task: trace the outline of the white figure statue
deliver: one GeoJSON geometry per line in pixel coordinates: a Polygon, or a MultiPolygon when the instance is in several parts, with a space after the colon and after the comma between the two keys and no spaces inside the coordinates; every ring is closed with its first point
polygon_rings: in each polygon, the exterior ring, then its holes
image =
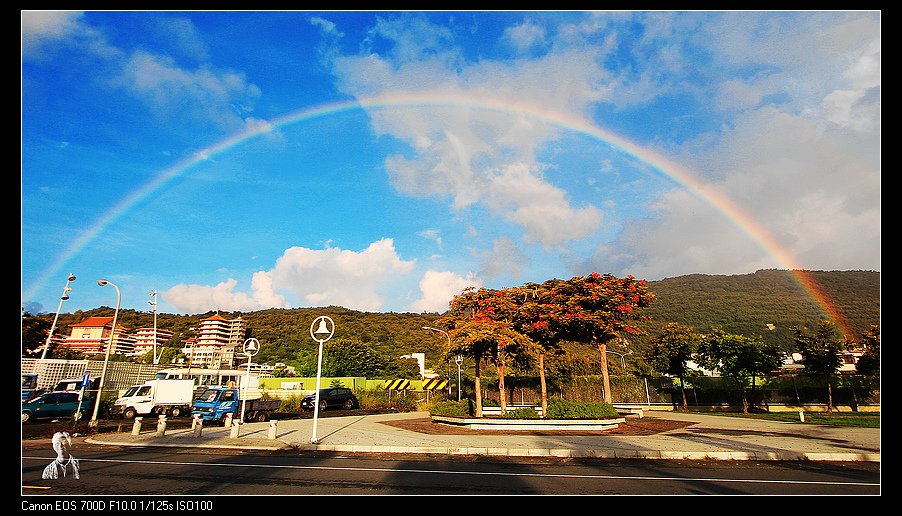
{"type": "Polygon", "coordinates": [[[78,464],[78,460],[68,453],[71,443],[70,435],[66,432],[56,432],[52,438],[52,445],[57,454],[56,459],[45,467],[42,476],[43,479],[57,479],[62,477],[66,477],[68,468],[72,468],[73,475],[77,480],[79,477],[78,464]],[[68,455],[68,460],[65,456],[68,455]]]}

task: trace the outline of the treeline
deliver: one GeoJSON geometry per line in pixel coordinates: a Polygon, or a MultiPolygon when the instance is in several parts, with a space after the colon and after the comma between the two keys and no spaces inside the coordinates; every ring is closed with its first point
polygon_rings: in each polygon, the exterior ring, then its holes
{"type": "MultiPolygon", "coordinates": [[[[650,306],[643,311],[652,317],[639,325],[646,336],[628,336],[637,355],[668,323],[675,322],[703,333],[718,328],[731,333],[745,335],[760,335],[764,341],[788,350],[793,347],[792,327],[816,328],[826,316],[821,309],[796,282],[790,272],[783,270],[762,270],[752,274],[725,276],[696,274],[648,282],[648,287],[655,297],[650,306]]],[[[157,314],[157,327],[176,333],[176,340],[191,337],[201,321],[217,313],[228,319],[240,316],[247,320],[250,334],[261,342],[261,350],[253,361],[261,363],[281,362],[301,369],[316,361],[317,346],[310,336],[310,325],[317,316],[326,315],[336,321],[335,339],[363,343],[382,356],[392,359],[405,354],[421,352],[426,354],[428,367],[441,368],[445,336],[422,327],[436,325],[442,313],[387,313],[363,312],[333,306],[322,308],[272,309],[250,312],[211,311],[197,315],[157,314]]],[[[857,336],[880,322],[880,274],[872,271],[815,271],[810,273],[833,300],[857,336]]],[[[54,315],[50,314],[26,315],[22,329],[22,349],[34,349],[42,345],[54,315]]],[[[79,322],[90,316],[113,316],[113,308],[103,307],[92,310],[60,314],[56,332],[69,335],[68,326],[79,322]]],[[[572,355],[567,359],[575,369],[594,369],[597,353],[591,346],[572,346],[572,355]]],[[[118,323],[127,328],[152,327],[153,315],[149,312],[120,310],[118,323]]]]}

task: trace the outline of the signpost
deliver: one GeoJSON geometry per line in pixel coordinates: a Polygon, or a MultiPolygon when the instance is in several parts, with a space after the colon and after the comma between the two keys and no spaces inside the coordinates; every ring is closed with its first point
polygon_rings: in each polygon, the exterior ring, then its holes
{"type": "Polygon", "coordinates": [[[75,417],[76,423],[79,418],[80,420],[81,412],[81,407],[83,400],[84,392],[86,388],[90,385],[90,370],[85,370],[81,383],[81,389],[79,395],[79,400],[77,409],[75,413],[75,417]]]}
{"type": "Polygon", "coordinates": [[[323,348],[323,343],[327,341],[334,335],[335,327],[334,323],[331,318],[324,316],[320,316],[314,320],[310,327],[310,333],[313,340],[317,341],[319,345],[318,353],[317,374],[315,389],[313,429],[311,443],[318,444],[317,433],[317,428],[319,405],[320,381],[321,375],[323,348]]]}
{"type": "Polygon", "coordinates": [[[242,404],[240,421],[243,423],[244,419],[248,386],[249,382],[252,357],[256,355],[259,351],[260,345],[257,339],[253,338],[249,338],[244,343],[244,353],[248,358],[247,370],[244,383],[242,404]]]}

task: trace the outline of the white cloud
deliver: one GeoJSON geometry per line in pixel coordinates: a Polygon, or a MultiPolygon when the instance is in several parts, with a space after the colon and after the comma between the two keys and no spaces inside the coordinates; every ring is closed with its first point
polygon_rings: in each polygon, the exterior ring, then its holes
{"type": "Polygon", "coordinates": [[[178,312],[193,313],[200,313],[212,310],[235,311],[251,311],[269,307],[264,306],[247,294],[233,291],[239,282],[233,278],[214,286],[191,284],[193,285],[180,284],[160,293],[162,299],[174,306],[178,312]]]}
{"type": "Polygon", "coordinates": [[[232,279],[214,286],[179,284],[162,293],[163,298],[181,312],[198,313],[213,309],[250,311],[274,307],[287,307],[291,306],[283,292],[290,293],[300,301],[300,306],[323,306],[334,305],[362,311],[377,311],[383,308],[384,300],[378,289],[412,271],[416,261],[403,261],[395,251],[392,239],[380,239],[359,252],[330,247],[319,250],[293,246],[285,251],[271,270],[255,272],[252,277],[251,294],[235,291],[237,280],[232,279]]]}
{"type": "Polygon", "coordinates": [[[288,248],[277,261],[274,268],[270,272],[273,284],[279,289],[291,292],[306,304],[312,306],[336,305],[358,310],[373,311],[381,309],[384,302],[383,296],[379,292],[379,288],[400,276],[408,274],[414,268],[415,262],[402,260],[395,251],[392,239],[385,238],[373,243],[360,252],[331,247],[321,250],[298,247],[288,248]]]}
{"type": "MultiPolygon", "coordinates": [[[[485,207],[522,227],[527,240],[549,246],[588,236],[597,228],[602,213],[592,206],[573,207],[565,193],[541,175],[542,165],[534,158],[539,150],[559,136],[560,129],[530,117],[464,105],[452,107],[417,107],[370,110],[370,116],[376,133],[392,136],[409,144],[414,153],[390,155],[384,162],[393,186],[406,195],[451,197],[453,209],[461,210],[475,204],[485,207]],[[512,175],[525,184],[512,186],[512,175]]],[[[567,49],[547,54],[541,58],[499,62],[484,59],[473,63],[465,63],[453,48],[420,53],[413,51],[426,29],[419,19],[409,34],[402,32],[399,23],[382,23],[375,32],[381,35],[390,34],[392,41],[412,48],[392,48],[383,55],[373,54],[339,57],[334,60],[333,69],[342,92],[361,97],[402,92],[411,92],[440,99],[462,99],[473,102],[512,99],[527,106],[533,105],[577,118],[586,117],[593,102],[605,97],[604,72],[595,62],[597,51],[567,49]]],[[[450,37],[439,28],[423,43],[427,49],[450,37]]]]}
{"type": "Polygon", "coordinates": [[[102,34],[85,23],[83,13],[79,11],[22,11],[21,18],[22,53],[23,60],[40,61],[57,56],[57,51],[63,48],[72,48],[81,53],[106,59],[118,57],[120,53],[117,49],[109,45],[102,34]]]}
{"type": "Polygon", "coordinates": [[[48,47],[80,32],[82,28],[80,21],[83,13],[72,11],[22,11],[21,18],[22,52],[23,58],[35,60],[44,58],[44,53],[48,47]]]}
{"type": "Polygon", "coordinates": [[[597,268],[616,267],[618,271],[654,279],[702,271],[714,274],[738,274],[765,268],[797,266],[814,269],[880,269],[880,190],[879,139],[863,137],[858,129],[830,126],[808,115],[792,115],[770,107],[748,111],[734,120],[734,128],[721,134],[714,147],[693,153],[697,170],[718,170],[724,177],[710,188],[721,193],[743,213],[719,213],[708,203],[680,189],[663,194],[653,208],[654,218],[629,223],[616,242],[600,247],[587,267],[597,268]],[[759,229],[775,240],[777,246],[766,248],[755,238],[759,229]],[[793,257],[795,264],[779,260],[775,253],[793,257]]]}
{"type": "Polygon", "coordinates": [[[416,234],[428,240],[435,242],[436,246],[441,250],[443,245],[442,241],[441,232],[437,229],[431,228],[420,231],[416,234]]]}
{"type": "Polygon", "coordinates": [[[410,312],[435,312],[442,313],[449,309],[449,303],[455,295],[459,294],[468,287],[481,287],[481,283],[472,274],[465,277],[453,272],[443,271],[427,270],[420,281],[419,286],[421,293],[421,298],[411,304],[409,308],[410,312]]]}
{"type": "Polygon", "coordinates": [[[63,56],[57,53],[64,48],[80,57],[92,58],[93,78],[127,92],[144,103],[153,114],[168,123],[192,122],[222,130],[235,131],[242,129],[245,124],[257,124],[258,120],[246,117],[261,94],[259,87],[247,80],[242,72],[214,67],[210,62],[204,42],[192,22],[186,18],[150,18],[146,31],[167,43],[167,51],[177,54],[180,61],[188,59],[198,63],[192,67],[183,67],[172,55],[152,52],[140,48],[132,49],[115,47],[108,41],[105,32],[90,25],[81,12],[69,11],[22,11],[23,59],[44,60],[63,56]]]}
{"type": "Polygon", "coordinates": [[[185,17],[166,17],[155,20],[157,26],[148,29],[157,32],[154,36],[167,42],[179,55],[191,60],[206,61],[210,58],[207,46],[193,22],[185,17]]]}
{"type": "Polygon", "coordinates": [[[79,26],[79,21],[82,17],[84,13],[77,11],[22,11],[21,16],[21,26],[23,37],[28,40],[32,38],[47,38],[56,39],[61,38],[77,30],[79,26]]]}
{"type": "Polygon", "coordinates": [[[513,48],[520,52],[527,52],[536,47],[544,45],[545,41],[545,31],[543,27],[529,22],[524,22],[522,24],[506,28],[503,36],[513,48]]]}
{"type": "Polygon", "coordinates": [[[602,216],[601,211],[591,206],[576,209],[571,206],[564,191],[548,183],[522,163],[513,163],[491,174],[486,202],[492,210],[509,220],[518,224],[526,229],[524,240],[529,243],[539,243],[548,248],[570,240],[582,239],[595,231],[599,226],[602,216]]]}
{"type": "Polygon", "coordinates": [[[191,70],[179,67],[171,57],[153,54],[140,50],[134,52],[123,66],[120,75],[111,82],[125,89],[145,103],[152,113],[165,120],[178,120],[182,123],[187,119],[203,123],[211,123],[220,128],[234,130],[242,128],[246,123],[235,110],[233,105],[253,103],[260,95],[259,88],[246,80],[243,74],[227,70],[219,70],[203,65],[191,70]]]}
{"type": "Polygon", "coordinates": [[[492,250],[480,253],[481,260],[481,267],[479,276],[490,281],[500,277],[505,276],[512,278],[517,278],[522,273],[524,265],[529,262],[529,258],[522,252],[517,247],[511,239],[507,237],[501,237],[494,240],[492,250]]]}

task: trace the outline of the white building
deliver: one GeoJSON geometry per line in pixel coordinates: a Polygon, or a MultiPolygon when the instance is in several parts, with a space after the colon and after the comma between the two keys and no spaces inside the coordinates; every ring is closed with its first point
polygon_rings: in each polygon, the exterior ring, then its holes
{"type": "Polygon", "coordinates": [[[173,337],[173,332],[157,328],[150,327],[148,328],[138,328],[134,331],[133,336],[135,341],[134,348],[134,356],[140,356],[146,353],[154,350],[154,340],[156,340],[156,351],[158,355],[162,352],[162,349],[167,341],[173,337]]]}
{"type": "MultiPolygon", "coordinates": [[[[65,346],[75,351],[90,355],[104,353],[106,348],[110,341],[110,335],[113,331],[113,317],[102,317],[94,316],[89,317],[78,323],[70,325],[70,334],[63,340],[58,341],[60,346],[65,346]]],[[[135,343],[134,338],[127,333],[127,329],[117,324],[113,338],[110,353],[128,355],[133,352],[135,343]]]]}
{"type": "Polygon", "coordinates": [[[217,314],[201,321],[196,338],[186,340],[183,345],[183,353],[188,356],[192,366],[211,368],[233,368],[237,365],[236,360],[236,353],[241,351],[247,332],[247,322],[240,317],[229,320],[217,314]]]}

